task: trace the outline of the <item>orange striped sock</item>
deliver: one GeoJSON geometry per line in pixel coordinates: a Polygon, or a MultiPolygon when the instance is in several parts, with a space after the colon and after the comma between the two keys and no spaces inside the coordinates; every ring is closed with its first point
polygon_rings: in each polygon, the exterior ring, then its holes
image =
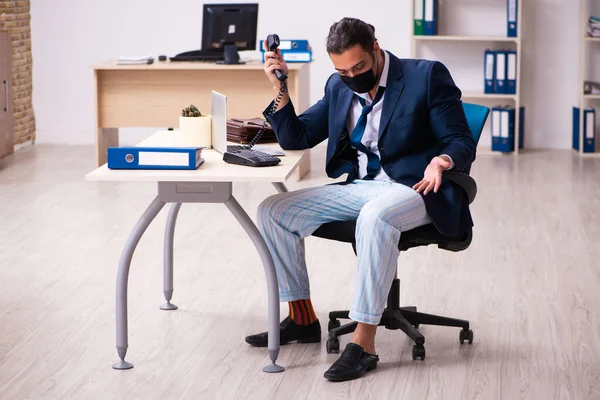
{"type": "Polygon", "coordinates": [[[315,313],[310,299],[304,299],[300,300],[289,302],[289,314],[292,320],[298,325],[309,325],[315,322],[317,318],[315,313]]]}

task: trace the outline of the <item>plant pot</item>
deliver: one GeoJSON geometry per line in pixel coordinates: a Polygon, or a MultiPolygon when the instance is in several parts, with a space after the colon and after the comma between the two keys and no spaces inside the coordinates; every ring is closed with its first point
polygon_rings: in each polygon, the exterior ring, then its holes
{"type": "Polygon", "coordinates": [[[179,128],[183,146],[204,146],[207,148],[212,148],[211,138],[212,124],[212,118],[210,114],[204,114],[198,117],[187,117],[179,116],[179,128]]]}

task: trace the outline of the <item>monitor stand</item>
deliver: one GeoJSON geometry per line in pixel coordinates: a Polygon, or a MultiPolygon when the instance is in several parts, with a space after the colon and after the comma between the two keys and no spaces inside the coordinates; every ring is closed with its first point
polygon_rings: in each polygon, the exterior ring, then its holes
{"type": "Polygon", "coordinates": [[[245,62],[241,61],[235,44],[228,44],[224,45],[224,60],[222,61],[217,61],[217,64],[245,64],[245,62]]]}

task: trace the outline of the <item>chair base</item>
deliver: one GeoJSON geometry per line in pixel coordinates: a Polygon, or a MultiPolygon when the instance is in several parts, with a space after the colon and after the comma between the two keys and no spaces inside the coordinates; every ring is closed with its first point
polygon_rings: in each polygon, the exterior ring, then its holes
{"type": "MultiPolygon", "coordinates": [[[[461,344],[467,341],[470,345],[473,341],[473,331],[469,329],[469,321],[418,312],[416,307],[399,307],[400,291],[400,284],[399,279],[394,279],[390,292],[388,296],[387,306],[383,313],[379,325],[391,330],[402,330],[414,343],[412,355],[414,361],[418,358],[424,361],[425,355],[425,347],[424,349],[425,338],[418,330],[420,324],[463,328],[460,332],[459,339],[461,344]]],[[[352,332],[356,329],[357,323],[353,322],[342,326],[338,319],[349,319],[349,310],[343,311],[333,311],[329,313],[329,321],[328,326],[329,336],[326,347],[328,353],[339,353],[339,337],[352,332]]]]}

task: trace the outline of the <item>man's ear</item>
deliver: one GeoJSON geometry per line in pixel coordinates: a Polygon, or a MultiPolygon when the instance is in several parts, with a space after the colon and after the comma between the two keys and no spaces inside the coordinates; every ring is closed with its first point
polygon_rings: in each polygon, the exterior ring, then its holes
{"type": "Polygon", "coordinates": [[[378,41],[375,41],[373,46],[373,50],[376,52],[379,52],[381,49],[378,43],[378,41]]]}

